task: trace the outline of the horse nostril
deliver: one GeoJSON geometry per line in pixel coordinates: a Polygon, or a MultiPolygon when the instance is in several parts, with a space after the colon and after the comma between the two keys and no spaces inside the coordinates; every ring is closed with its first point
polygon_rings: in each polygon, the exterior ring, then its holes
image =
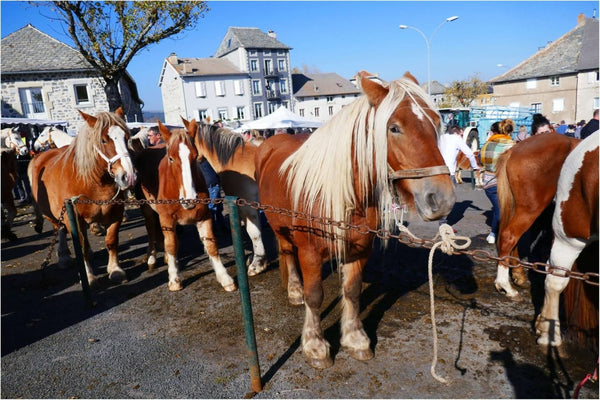
{"type": "Polygon", "coordinates": [[[426,202],[430,208],[432,212],[437,212],[439,209],[439,205],[436,194],[434,193],[430,193],[426,195],[426,202]]]}

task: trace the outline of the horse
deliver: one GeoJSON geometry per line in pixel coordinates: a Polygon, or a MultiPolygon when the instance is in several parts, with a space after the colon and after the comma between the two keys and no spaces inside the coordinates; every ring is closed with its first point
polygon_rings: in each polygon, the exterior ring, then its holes
{"type": "MultiPolygon", "coordinates": [[[[598,240],[599,172],[598,168],[599,158],[599,130],[580,143],[566,158],[560,172],[555,199],[556,204],[552,219],[552,226],[554,233],[554,240],[550,255],[550,264],[564,269],[570,270],[584,248],[593,240],[598,240]]],[[[555,274],[547,275],[545,281],[545,295],[542,309],[536,321],[536,332],[539,336],[537,342],[541,345],[560,346],[562,342],[559,317],[559,296],[569,282],[569,278],[563,270],[555,270],[555,274]]],[[[598,258],[591,267],[598,273],[598,258]]],[[[597,327],[598,312],[596,303],[594,313],[597,327]]],[[[597,302],[597,292],[595,297],[597,302]]]]}
{"type": "Polygon", "coordinates": [[[12,224],[17,213],[17,210],[14,199],[13,192],[14,185],[17,179],[17,159],[15,153],[9,150],[4,150],[0,152],[1,164],[0,170],[1,176],[1,180],[0,184],[1,188],[1,193],[2,233],[2,238],[7,238],[10,240],[16,240],[17,236],[12,231],[12,224]]]}
{"type": "Polygon", "coordinates": [[[18,126],[13,128],[6,128],[1,130],[0,137],[0,148],[3,150],[9,150],[13,151],[20,156],[26,156],[29,152],[27,145],[22,141],[18,126]]]}
{"type": "MultiPolygon", "coordinates": [[[[224,192],[228,195],[236,196],[251,201],[258,201],[258,186],[255,179],[255,165],[254,160],[258,147],[250,143],[244,141],[242,136],[226,128],[220,128],[215,125],[202,123],[198,124],[195,120],[189,121],[184,119],[183,122],[188,132],[195,132],[195,144],[198,151],[198,160],[202,162],[205,158],[219,175],[224,192]]],[[[239,209],[241,220],[245,221],[246,230],[253,245],[253,256],[248,268],[248,276],[254,276],[264,271],[267,267],[267,261],[265,249],[262,239],[261,225],[258,211],[250,206],[244,206],[239,209]]]]}
{"type": "Polygon", "coordinates": [[[46,126],[42,131],[34,142],[33,147],[36,152],[40,152],[47,148],[59,148],[67,146],[72,143],[75,137],[70,135],[64,131],[54,126],[46,126]]]}
{"type": "MultiPolygon", "coordinates": [[[[518,257],[518,241],[551,203],[556,192],[559,173],[564,161],[573,148],[578,144],[580,140],[553,132],[549,132],[533,136],[517,144],[500,155],[497,165],[496,175],[498,183],[498,198],[500,209],[500,220],[497,247],[498,257],[502,258],[509,255],[518,257]]],[[[510,282],[509,267],[503,263],[499,261],[495,283],[496,290],[515,300],[520,299],[518,292],[510,282]]],[[[517,286],[522,287],[527,284],[528,280],[522,267],[512,268],[512,279],[517,286]]]]}
{"type": "MultiPolygon", "coordinates": [[[[457,184],[463,184],[462,175],[462,171],[473,171],[473,169],[468,158],[460,150],[457,155],[456,162],[456,170],[455,177],[457,184]]],[[[480,168],[474,172],[475,180],[475,185],[478,187],[483,187],[483,168],[479,161],[479,151],[473,151],[474,155],[480,168]]]]}
{"type": "MultiPolygon", "coordinates": [[[[129,131],[123,118],[123,112],[120,107],[116,112],[101,112],[96,117],[79,111],[84,121],[75,140],[68,146],[45,151],[35,156],[28,165],[28,175],[31,182],[36,218],[36,225],[42,227],[42,215],[52,223],[59,234],[59,266],[65,266],[70,260],[70,254],[66,240],[66,233],[61,224],[71,231],[69,219],[61,220],[63,205],[65,200],[78,196],[84,199],[101,200],[123,199],[123,192],[135,184],[135,175],[126,144],[129,135],[129,131]]],[[[116,202],[106,204],[82,203],[76,205],[80,233],[83,239],[83,253],[86,271],[91,286],[97,283],[91,264],[91,251],[87,236],[87,225],[93,222],[97,222],[107,226],[105,242],[109,257],[107,268],[109,279],[118,282],[126,279],[126,274],[120,267],[118,261],[118,232],[123,216],[124,204],[116,202]]]]}
{"type": "Polygon", "coordinates": [[[440,117],[435,106],[411,74],[407,72],[402,78],[384,85],[370,79],[367,72],[361,71],[357,79],[364,94],[338,112],[312,134],[274,135],[261,145],[256,156],[256,172],[261,204],[270,205],[264,211],[279,242],[280,268],[283,280],[288,279],[288,297],[304,294],[305,320],[302,335],[302,350],[309,364],[317,369],[332,366],[328,344],[323,335],[319,311],[323,301],[322,264],[331,259],[337,259],[341,266],[342,290],[341,344],[354,359],[365,360],[373,357],[369,339],[358,316],[363,269],[372,251],[375,228],[380,225],[385,229],[392,226],[393,216],[388,212],[395,190],[403,197],[403,201],[426,221],[439,219],[450,212],[456,200],[453,183],[437,146],[440,128],[440,117]],[[296,265],[300,267],[304,288],[300,284],[296,265]],[[360,230],[348,229],[349,224],[360,226],[360,230]],[[321,223],[307,215],[324,218],[321,223]],[[338,221],[341,225],[328,224],[331,220],[338,221]],[[296,210],[282,213],[278,209],[296,210]]]}
{"type": "MultiPolygon", "coordinates": [[[[192,200],[209,198],[208,189],[196,165],[197,152],[193,143],[195,131],[188,134],[183,129],[171,131],[159,122],[158,125],[163,139],[166,143],[145,149],[137,156],[135,161],[138,172],[138,185],[136,185],[136,198],[150,200],[192,200]]],[[[168,287],[169,291],[178,291],[183,289],[178,265],[177,254],[179,245],[175,225],[195,224],[200,238],[208,255],[217,279],[225,291],[235,291],[237,286],[228,274],[220,259],[216,240],[213,233],[211,215],[207,205],[182,202],[167,203],[145,204],[141,205],[149,237],[149,249],[148,264],[149,270],[153,270],[156,262],[156,250],[157,238],[154,211],[158,214],[160,225],[164,235],[164,248],[169,277],[168,287]]]]}

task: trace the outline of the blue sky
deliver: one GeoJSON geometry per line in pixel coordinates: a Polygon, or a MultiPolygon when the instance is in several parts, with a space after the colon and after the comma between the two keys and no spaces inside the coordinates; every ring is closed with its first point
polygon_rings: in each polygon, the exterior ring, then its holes
{"type": "MultiPolygon", "coordinates": [[[[385,80],[397,79],[406,71],[410,71],[421,82],[427,82],[427,47],[424,38],[414,30],[399,30],[400,24],[416,27],[429,37],[447,17],[459,16],[458,20],[443,24],[430,42],[431,66],[431,79],[446,83],[456,80],[464,80],[474,75],[486,81],[506,71],[498,63],[511,68],[532,55],[549,41],[554,41],[575,27],[578,15],[583,12],[587,17],[598,16],[598,1],[380,1],[287,1],[281,2],[259,1],[210,1],[210,10],[194,30],[180,35],[175,39],[167,39],[140,52],[130,64],[128,70],[137,83],[140,95],[145,104],[144,109],[150,111],[163,110],[158,80],[163,60],[173,51],[180,57],[209,57],[213,55],[229,26],[256,27],[264,31],[274,30],[281,42],[292,48],[291,61],[293,67],[308,68],[310,72],[334,72],[350,79],[359,69],[378,74],[385,80]]],[[[44,7],[34,7],[25,2],[4,0],[0,2],[1,12],[1,38],[30,23],[40,30],[68,44],[72,43],[60,24],[45,17],[53,14],[44,7]]]]}

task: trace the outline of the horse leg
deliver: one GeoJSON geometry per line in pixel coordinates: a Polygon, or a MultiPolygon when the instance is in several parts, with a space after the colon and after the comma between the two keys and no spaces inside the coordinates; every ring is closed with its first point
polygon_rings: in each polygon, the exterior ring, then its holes
{"type": "Polygon", "coordinates": [[[461,184],[463,183],[461,170],[459,169],[457,169],[455,175],[455,179],[457,184],[461,184]]]}
{"type": "Polygon", "coordinates": [[[170,215],[166,217],[160,217],[160,226],[164,236],[164,257],[167,264],[168,276],[168,287],[169,291],[178,291],[183,289],[179,272],[179,265],[177,257],[179,244],[176,232],[176,221],[172,219],[170,215]]]}
{"type": "Polygon", "coordinates": [[[33,203],[33,208],[35,216],[35,218],[33,224],[34,230],[39,234],[41,234],[43,230],[44,218],[39,206],[35,200],[31,203],[33,203]]]}
{"type": "Polygon", "coordinates": [[[148,247],[146,255],[146,260],[148,268],[148,271],[152,272],[154,269],[156,264],[156,260],[157,250],[156,251],[158,237],[157,230],[161,228],[157,222],[157,217],[155,213],[152,209],[150,205],[146,204],[141,204],[140,208],[143,216],[148,236],[148,247]]]}
{"type": "MultiPolygon", "coordinates": [[[[501,258],[512,253],[513,249],[516,247],[518,240],[524,233],[529,225],[530,227],[529,219],[516,213],[515,214],[506,227],[502,229],[499,235],[498,246],[498,256],[501,258]]],[[[510,299],[519,300],[520,298],[518,291],[514,288],[510,280],[509,266],[499,261],[497,269],[497,274],[495,282],[495,286],[498,291],[502,293],[503,291],[510,299]]]]}
{"type": "Polygon", "coordinates": [[[66,269],[70,267],[71,261],[71,254],[67,242],[67,231],[65,226],[59,226],[58,229],[58,248],[57,246],[58,265],[59,269],[66,269]]]}
{"type": "Polygon", "coordinates": [[[282,281],[282,286],[288,290],[288,299],[291,305],[300,305],[304,304],[304,292],[297,266],[294,246],[288,241],[278,236],[279,250],[279,265],[282,281]]]}
{"type": "MultiPolygon", "coordinates": [[[[123,282],[127,280],[125,271],[119,266],[118,257],[118,244],[119,240],[118,235],[119,230],[122,220],[122,214],[116,221],[109,225],[106,231],[105,242],[109,257],[107,268],[108,275],[110,280],[116,282],[123,282]]],[[[86,239],[87,241],[87,234],[86,239]]]]}
{"type": "Polygon", "coordinates": [[[370,341],[363,328],[362,322],[359,317],[359,299],[362,287],[362,270],[367,260],[362,259],[342,265],[343,277],[343,310],[341,320],[341,328],[342,334],[341,341],[341,345],[347,349],[351,357],[358,360],[367,360],[373,358],[373,353],[370,348],[370,341]]]}
{"type": "Polygon", "coordinates": [[[267,260],[264,245],[262,240],[258,210],[247,211],[246,222],[246,230],[253,244],[253,252],[252,261],[248,268],[248,276],[254,276],[264,271],[267,267],[267,260]]]}
{"type": "MultiPolygon", "coordinates": [[[[97,284],[97,278],[93,271],[90,258],[91,252],[91,248],[88,240],[87,233],[87,227],[84,221],[80,219],[80,226],[84,227],[81,232],[82,242],[82,250],[84,265],[86,272],[87,277],[90,287],[95,287],[97,284]]],[[[67,253],[69,248],[66,248],[67,253]]]]}
{"type": "MultiPolygon", "coordinates": [[[[545,292],[544,303],[541,312],[536,321],[536,333],[540,335],[537,341],[540,345],[560,346],[562,342],[560,330],[559,309],[559,299],[562,292],[568,284],[569,278],[555,275],[547,275],[545,281],[545,292]]],[[[572,239],[564,239],[563,237],[557,236],[552,247],[550,258],[550,264],[564,268],[572,268],[573,264],[585,246],[583,242],[572,239]]]]}
{"type": "Polygon", "coordinates": [[[330,356],[330,344],[325,340],[321,326],[320,311],[324,295],[323,293],[320,258],[316,255],[310,254],[306,251],[299,254],[300,259],[300,263],[303,267],[305,308],[305,318],[302,335],[302,350],[309,364],[314,368],[323,369],[332,366],[333,362],[330,356]]]}
{"type": "Polygon", "coordinates": [[[219,282],[226,292],[236,291],[236,286],[233,280],[222,263],[219,255],[217,242],[213,232],[212,223],[212,218],[207,218],[209,219],[198,221],[196,224],[199,236],[209,257],[218,282],[219,282]]]}

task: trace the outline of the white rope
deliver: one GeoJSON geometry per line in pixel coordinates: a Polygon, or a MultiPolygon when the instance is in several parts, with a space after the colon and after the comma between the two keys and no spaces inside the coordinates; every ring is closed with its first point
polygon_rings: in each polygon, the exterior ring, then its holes
{"type": "MultiPolygon", "coordinates": [[[[464,249],[469,247],[471,243],[470,238],[462,236],[456,236],[452,227],[447,224],[442,224],[433,240],[435,240],[439,237],[440,241],[436,242],[432,247],[429,254],[428,265],[428,274],[430,298],[430,317],[432,322],[433,344],[433,358],[430,370],[432,376],[441,383],[448,383],[449,381],[436,373],[435,368],[437,363],[438,343],[435,315],[433,276],[432,271],[434,251],[439,247],[445,254],[452,255],[455,249],[464,249]],[[464,241],[464,244],[458,244],[457,241],[464,241]]],[[[418,238],[407,229],[404,225],[396,223],[400,231],[408,235],[413,238],[418,238]]]]}

